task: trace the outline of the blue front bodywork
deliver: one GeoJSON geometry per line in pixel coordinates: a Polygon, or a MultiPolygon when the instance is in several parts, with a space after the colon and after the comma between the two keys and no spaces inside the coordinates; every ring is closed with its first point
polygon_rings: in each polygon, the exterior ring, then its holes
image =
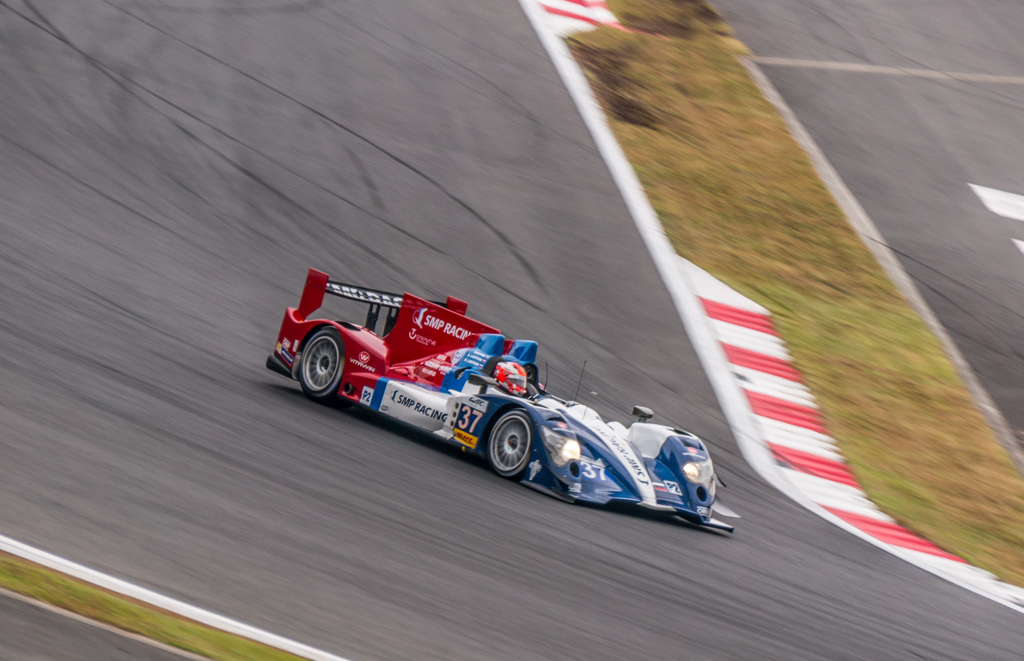
{"type": "MultiPolygon", "coordinates": [[[[594,429],[565,412],[541,406],[534,400],[509,395],[492,388],[470,395],[476,388],[466,386],[472,374],[489,375],[488,364],[493,365],[496,360],[507,360],[535,367],[537,344],[531,341],[515,341],[505,354],[506,343],[503,335],[483,334],[474,348],[460,350],[455,353],[452,368],[445,376],[439,391],[457,397],[472,398],[473,417],[472,434],[458,426],[461,403],[449,414],[455,416],[455,436],[450,440],[467,452],[486,458],[489,433],[498,417],[514,409],[523,411],[530,418],[533,443],[526,470],[521,480],[523,484],[568,501],[602,505],[612,502],[643,504],[643,497],[632,478],[645,471],[632,470],[594,429]],[[540,431],[545,426],[558,432],[575,434],[582,456],[561,466],[550,457],[540,431]]],[[[688,480],[683,471],[685,463],[708,460],[707,448],[696,436],[676,430],[664,442],[657,457],[643,457],[636,447],[631,448],[647,470],[643,479],[653,489],[656,508],[678,515],[697,525],[710,525],[714,495],[713,485],[700,486],[688,480]]],[[[381,378],[368,405],[378,410],[387,379],[381,378]]]]}
{"type": "MultiPolygon", "coordinates": [[[[492,392],[473,396],[486,403],[486,409],[480,422],[480,442],[473,448],[462,448],[483,457],[487,456],[486,440],[492,425],[499,416],[513,409],[524,411],[531,419],[533,441],[530,458],[521,483],[568,501],[602,505],[612,502],[639,504],[644,500],[630,476],[634,473],[599,437],[591,428],[569,415],[537,405],[526,399],[492,392]],[[581,447],[581,459],[560,466],[551,458],[541,435],[544,426],[560,431],[571,430],[581,447]]],[[[693,461],[705,461],[708,457],[705,445],[695,436],[681,434],[668,437],[657,457],[643,457],[636,453],[643,462],[659,509],[674,513],[698,525],[707,525],[711,518],[715,489],[694,484],[687,479],[682,466],[693,461]]]]}

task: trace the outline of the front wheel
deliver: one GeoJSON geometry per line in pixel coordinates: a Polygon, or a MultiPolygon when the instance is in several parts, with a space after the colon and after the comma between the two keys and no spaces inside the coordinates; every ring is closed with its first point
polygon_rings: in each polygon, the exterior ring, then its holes
{"type": "Polygon", "coordinates": [[[521,410],[513,410],[501,416],[494,425],[489,435],[488,446],[488,458],[490,466],[499,475],[506,478],[516,480],[520,479],[525,471],[531,453],[532,443],[532,425],[529,416],[521,410]]]}
{"type": "Polygon", "coordinates": [[[344,347],[340,334],[334,327],[325,327],[314,334],[307,342],[303,349],[298,376],[303,390],[310,399],[322,403],[328,403],[335,400],[343,373],[344,347]]]}

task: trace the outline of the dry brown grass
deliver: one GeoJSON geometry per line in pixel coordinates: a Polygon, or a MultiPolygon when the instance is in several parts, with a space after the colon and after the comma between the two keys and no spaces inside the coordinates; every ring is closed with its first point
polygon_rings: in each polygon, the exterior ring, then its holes
{"type": "Polygon", "coordinates": [[[796,363],[819,402],[829,428],[867,493],[886,513],[943,548],[1020,585],[1024,585],[1024,483],[986,425],[935,338],[901,298],[838,209],[773,107],[764,100],[735,57],[744,51],[712,9],[696,0],[611,0],[611,8],[625,25],[644,31],[631,34],[606,28],[576,36],[570,43],[611,118],[612,127],[637,172],[677,251],[771,310],[796,363]]]}

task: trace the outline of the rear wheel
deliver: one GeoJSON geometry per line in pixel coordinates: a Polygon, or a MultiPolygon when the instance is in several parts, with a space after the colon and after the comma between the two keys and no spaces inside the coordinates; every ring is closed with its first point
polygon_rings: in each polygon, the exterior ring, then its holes
{"type": "Polygon", "coordinates": [[[510,479],[520,479],[525,471],[532,450],[532,425],[529,416],[521,410],[514,410],[502,415],[495,423],[489,435],[488,446],[488,459],[491,467],[498,475],[510,479]]]}
{"type": "Polygon", "coordinates": [[[344,347],[340,334],[334,327],[326,327],[316,332],[303,347],[298,377],[303,390],[309,398],[322,403],[328,403],[335,400],[343,373],[344,347]]]}

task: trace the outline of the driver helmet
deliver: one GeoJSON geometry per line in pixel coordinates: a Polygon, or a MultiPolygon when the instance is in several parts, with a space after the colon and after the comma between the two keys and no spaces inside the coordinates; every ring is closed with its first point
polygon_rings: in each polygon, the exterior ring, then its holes
{"type": "Polygon", "coordinates": [[[523,367],[517,363],[511,362],[500,362],[495,366],[494,373],[494,377],[500,386],[512,395],[520,396],[525,395],[527,391],[526,387],[527,379],[526,373],[523,367]]]}

